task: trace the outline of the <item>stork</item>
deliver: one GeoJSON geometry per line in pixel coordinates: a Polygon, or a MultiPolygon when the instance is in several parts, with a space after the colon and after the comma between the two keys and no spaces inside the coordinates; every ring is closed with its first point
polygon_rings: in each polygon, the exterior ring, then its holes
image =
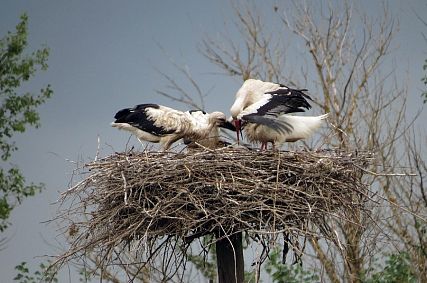
{"type": "Polygon", "coordinates": [[[261,149],[267,149],[267,143],[271,142],[273,146],[281,144],[285,142],[294,142],[298,140],[307,138],[311,135],[320,127],[323,120],[327,118],[328,114],[317,116],[294,116],[289,113],[304,112],[312,107],[307,100],[311,100],[310,96],[304,93],[305,89],[292,89],[280,84],[251,79],[246,81],[239,90],[236,95],[236,99],[230,110],[236,127],[237,137],[239,143],[239,135],[243,127],[249,142],[261,142],[261,149]]]}
{"type": "MultiPolygon", "coordinates": [[[[192,140],[187,137],[183,139],[188,148],[195,148],[201,146],[205,148],[213,149],[226,146],[228,145],[228,143],[220,139],[220,127],[223,128],[234,131],[236,131],[235,126],[228,120],[220,124],[213,126],[208,136],[205,137],[198,140],[192,140]]],[[[204,111],[200,110],[190,110],[186,112],[193,117],[197,121],[200,123],[207,123],[210,114],[204,111]]]]}
{"type": "MultiPolygon", "coordinates": [[[[236,117],[248,107],[256,103],[259,107],[263,105],[259,102],[267,103],[269,98],[273,95],[281,96],[292,95],[300,96],[304,99],[312,100],[311,97],[304,93],[305,89],[293,89],[281,84],[269,82],[265,82],[260,80],[252,79],[247,79],[243,84],[236,94],[236,98],[230,110],[232,117],[234,123],[236,127],[237,141],[239,144],[239,135],[241,135],[241,120],[236,117]]],[[[308,107],[312,107],[309,104],[308,107]]]]}
{"type": "Polygon", "coordinates": [[[203,114],[204,119],[201,119],[190,111],[184,112],[160,105],[156,104],[139,104],[132,108],[126,108],[118,111],[114,117],[116,119],[110,126],[120,129],[128,131],[135,135],[141,142],[146,141],[155,143],[159,143],[164,151],[168,150],[172,144],[182,138],[188,139],[194,141],[206,139],[215,128],[223,126],[228,127],[225,114],[221,112],[213,112],[209,114],[203,114]]]}

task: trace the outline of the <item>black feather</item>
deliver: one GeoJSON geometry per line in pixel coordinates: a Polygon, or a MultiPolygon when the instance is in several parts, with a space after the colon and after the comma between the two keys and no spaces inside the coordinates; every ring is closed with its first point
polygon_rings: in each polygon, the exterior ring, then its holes
{"type": "Polygon", "coordinates": [[[249,123],[254,123],[267,126],[282,134],[289,133],[293,130],[293,126],[286,122],[276,118],[284,114],[301,112],[305,112],[304,108],[309,109],[311,108],[311,106],[304,97],[298,94],[291,94],[287,95],[271,95],[271,97],[267,103],[258,108],[256,112],[241,116],[241,119],[249,123]]]}
{"type": "Polygon", "coordinates": [[[167,130],[160,126],[154,125],[155,121],[150,118],[147,114],[147,109],[150,108],[158,109],[161,107],[156,104],[141,104],[131,108],[126,108],[118,111],[114,117],[116,119],[115,123],[126,123],[141,130],[152,134],[158,136],[162,136],[173,133],[176,131],[173,129],[167,130]]]}
{"type": "Polygon", "coordinates": [[[201,110],[189,110],[188,112],[191,114],[195,112],[203,112],[201,113],[205,115],[206,114],[207,114],[205,111],[201,110]]]}
{"type": "Polygon", "coordinates": [[[292,125],[284,121],[280,120],[275,117],[270,115],[266,115],[262,116],[254,114],[249,114],[241,117],[242,120],[247,122],[249,123],[253,123],[267,126],[278,132],[283,134],[288,133],[289,133],[294,129],[292,125]]]}
{"type": "Polygon", "coordinates": [[[228,121],[225,121],[219,125],[219,127],[227,129],[232,131],[236,131],[236,128],[233,123],[232,123],[228,121]]]}
{"type": "Polygon", "coordinates": [[[266,94],[281,95],[296,95],[301,96],[307,99],[312,100],[312,98],[303,91],[309,91],[306,89],[295,89],[289,88],[283,85],[279,85],[284,88],[281,88],[274,91],[266,92],[266,94]]]}
{"type": "Polygon", "coordinates": [[[271,115],[278,116],[284,114],[300,112],[306,112],[303,108],[310,109],[311,106],[304,97],[297,95],[290,94],[292,95],[280,96],[282,95],[272,95],[268,102],[259,108],[258,108],[256,113],[253,114],[257,115],[271,115]]]}
{"type": "Polygon", "coordinates": [[[129,113],[130,115],[131,110],[130,108],[126,108],[124,109],[123,109],[117,112],[114,117],[116,120],[116,124],[117,122],[117,120],[125,119],[123,118],[126,117],[129,113]]]}

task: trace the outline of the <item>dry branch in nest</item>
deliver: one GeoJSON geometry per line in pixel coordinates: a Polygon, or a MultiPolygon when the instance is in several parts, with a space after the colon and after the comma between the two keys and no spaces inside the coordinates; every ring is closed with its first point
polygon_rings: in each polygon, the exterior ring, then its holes
{"type": "Polygon", "coordinates": [[[88,163],[82,169],[83,180],[63,193],[63,201],[72,200],[71,204],[64,208],[59,218],[68,229],[70,244],[69,250],[60,259],[61,263],[83,254],[89,250],[103,254],[100,266],[112,264],[126,245],[141,254],[139,264],[154,260],[164,247],[173,247],[174,254],[193,240],[201,236],[220,232],[227,235],[241,231],[258,235],[269,235],[284,232],[299,235],[318,235],[327,237],[333,234],[326,221],[334,217],[351,221],[354,211],[364,211],[366,202],[369,198],[368,188],[362,182],[362,168],[372,161],[372,154],[364,152],[347,152],[330,150],[291,152],[267,151],[263,152],[238,149],[224,149],[186,153],[129,152],[119,153],[88,163]]]}

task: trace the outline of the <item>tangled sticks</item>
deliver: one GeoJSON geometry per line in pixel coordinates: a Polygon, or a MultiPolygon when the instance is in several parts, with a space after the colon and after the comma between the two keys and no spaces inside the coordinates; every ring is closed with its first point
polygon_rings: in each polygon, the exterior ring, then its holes
{"type": "Polygon", "coordinates": [[[332,217],[351,220],[353,211],[364,211],[364,202],[370,199],[368,188],[362,182],[363,169],[373,158],[369,152],[345,152],[330,150],[290,152],[268,151],[264,152],[225,148],[217,150],[182,153],[135,152],[117,153],[84,165],[82,174],[88,174],[83,180],[63,193],[63,201],[73,200],[72,204],[64,209],[59,217],[69,227],[70,250],[62,257],[62,261],[88,249],[104,248],[111,249],[136,240],[148,242],[160,239],[172,239],[187,243],[198,237],[220,231],[224,235],[244,231],[255,234],[289,232],[305,235],[312,235],[321,232],[328,235],[326,221],[332,217]]]}

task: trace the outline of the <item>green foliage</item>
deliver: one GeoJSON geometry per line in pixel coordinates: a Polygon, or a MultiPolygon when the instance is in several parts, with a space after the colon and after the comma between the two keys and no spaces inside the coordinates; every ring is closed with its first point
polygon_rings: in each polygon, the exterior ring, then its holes
{"type": "MultiPolygon", "coordinates": [[[[423,68],[424,72],[426,72],[425,76],[422,78],[422,82],[425,84],[426,88],[427,88],[427,58],[424,63],[423,68]]],[[[427,103],[427,89],[422,93],[422,95],[424,98],[424,103],[427,103]]]]}
{"type": "Polygon", "coordinates": [[[89,282],[92,277],[93,277],[93,273],[83,268],[84,269],[80,269],[79,275],[80,275],[79,281],[82,282],[89,282]]]}
{"type": "Polygon", "coordinates": [[[266,264],[265,269],[267,273],[271,276],[272,282],[283,283],[300,283],[304,282],[306,283],[317,282],[321,281],[318,275],[310,271],[305,270],[299,265],[289,266],[281,263],[281,250],[278,248],[274,248],[270,254],[270,257],[266,264]]]}
{"type": "Polygon", "coordinates": [[[187,258],[196,268],[199,272],[201,272],[204,277],[210,280],[215,281],[216,281],[217,273],[216,257],[214,255],[214,258],[210,260],[205,259],[203,256],[199,255],[193,255],[187,254],[187,258]]]}
{"type": "MultiPolygon", "coordinates": [[[[49,53],[49,49],[45,47],[28,54],[23,53],[27,47],[27,30],[28,18],[26,14],[23,14],[20,19],[20,23],[16,27],[16,32],[8,32],[6,36],[0,40],[0,151],[0,156],[3,162],[6,162],[17,148],[15,144],[11,139],[15,133],[21,133],[25,131],[27,126],[32,126],[37,128],[39,125],[39,115],[37,111],[37,107],[46,101],[53,93],[49,85],[41,90],[39,94],[32,93],[28,92],[19,94],[19,90],[23,83],[29,81],[38,70],[47,70],[47,60],[49,53]]],[[[4,231],[10,223],[7,220],[10,214],[11,210],[25,198],[34,194],[42,189],[43,185],[26,185],[24,177],[18,168],[13,166],[3,166],[0,170],[0,231],[4,231]],[[13,167],[8,170],[2,169],[5,167],[13,167]]]]}
{"type": "Polygon", "coordinates": [[[49,264],[47,265],[43,263],[39,264],[40,269],[31,274],[26,264],[26,262],[22,262],[22,263],[16,266],[15,269],[18,273],[13,280],[18,282],[19,283],[34,283],[55,282],[53,283],[58,282],[58,280],[56,276],[56,272],[48,269],[49,264]]]}
{"type": "MultiPolygon", "coordinates": [[[[187,251],[187,257],[188,261],[192,263],[196,268],[205,278],[214,281],[216,281],[217,276],[216,253],[214,248],[211,245],[208,252],[208,255],[204,256],[199,254],[200,255],[193,255],[187,251]]],[[[202,238],[203,245],[206,247],[213,239],[213,235],[207,235],[202,238]]]]}
{"type": "MultiPolygon", "coordinates": [[[[249,282],[247,283],[256,282],[256,272],[254,271],[244,271],[244,282],[249,282]]],[[[259,283],[262,283],[262,281],[263,280],[259,279],[259,283]]]]}
{"type": "Polygon", "coordinates": [[[370,278],[362,280],[365,283],[407,283],[418,282],[415,274],[411,268],[410,258],[407,252],[401,252],[388,255],[385,263],[384,268],[380,268],[382,270],[372,274],[370,278]]]}

